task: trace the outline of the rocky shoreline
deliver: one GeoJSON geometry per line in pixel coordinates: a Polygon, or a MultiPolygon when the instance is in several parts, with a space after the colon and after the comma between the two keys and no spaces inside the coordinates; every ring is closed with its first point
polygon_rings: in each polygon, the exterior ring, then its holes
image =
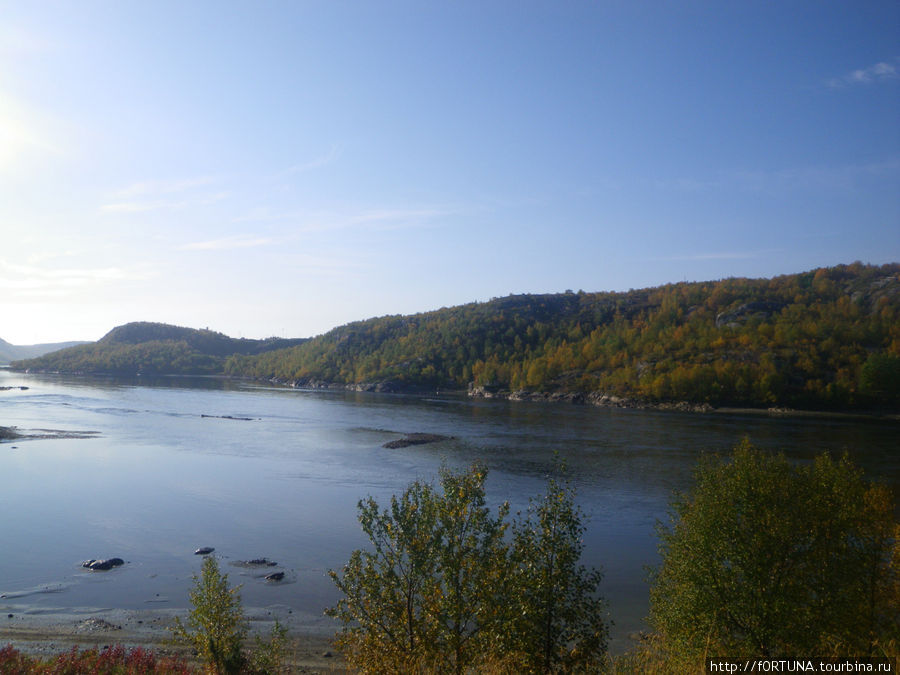
{"type": "Polygon", "coordinates": [[[482,387],[470,387],[467,393],[470,398],[591,405],[599,407],[627,409],[673,411],[710,414],[737,414],[794,417],[838,418],[843,419],[900,421],[900,414],[871,411],[854,412],[805,410],[776,406],[764,408],[731,407],[727,406],[715,407],[708,403],[695,403],[687,401],[670,401],[656,402],[627,397],[622,397],[604,392],[591,392],[587,394],[567,392],[536,392],[525,390],[512,391],[482,387]]]}
{"type": "MultiPolygon", "coordinates": [[[[136,610],[80,607],[44,608],[0,604],[0,648],[9,645],[24,653],[44,657],[60,654],[74,648],[103,650],[115,645],[149,648],[159,654],[180,656],[196,667],[200,666],[190,648],[172,645],[170,628],[176,616],[184,616],[188,610],[165,609],[144,609],[136,610]]],[[[333,634],[325,631],[295,614],[289,614],[284,606],[244,608],[252,635],[269,635],[275,620],[288,629],[288,643],[286,662],[293,672],[322,673],[348,673],[340,655],[333,646],[333,634]]]]}
{"type": "Polygon", "coordinates": [[[650,402],[628,397],[622,397],[603,392],[591,392],[587,394],[572,392],[537,392],[526,390],[509,391],[505,390],[495,390],[483,387],[469,387],[468,396],[472,398],[497,399],[515,401],[527,401],[576,404],[612,408],[674,410],[680,411],[706,413],[715,411],[714,407],[707,403],[693,403],[685,401],[675,402],[650,402]]]}
{"type": "Polygon", "coordinates": [[[468,390],[427,388],[389,380],[385,381],[347,384],[324,381],[313,378],[305,378],[288,381],[271,377],[268,382],[297,389],[366,392],[418,395],[452,394],[465,395],[472,399],[503,400],[521,402],[562,403],[624,409],[671,411],[708,414],[736,414],[831,418],[900,422],[900,413],[877,411],[836,411],[802,410],[779,406],[761,408],[714,406],[708,403],[698,403],[687,401],[651,401],[596,391],[588,393],[572,392],[545,392],[525,390],[512,391],[496,387],[470,385],[468,390]]]}

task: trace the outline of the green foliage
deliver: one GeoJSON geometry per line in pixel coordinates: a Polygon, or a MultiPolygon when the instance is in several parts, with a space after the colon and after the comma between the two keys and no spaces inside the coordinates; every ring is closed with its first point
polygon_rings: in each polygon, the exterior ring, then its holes
{"type": "Polygon", "coordinates": [[[178,617],[172,630],[176,640],[193,646],[210,669],[218,675],[242,672],[246,662],[241,647],[247,633],[247,629],[238,588],[228,588],[228,574],[221,574],[216,556],[208,556],[204,559],[200,576],[194,576],[195,586],[190,593],[192,608],[186,626],[178,617]]]}
{"type": "Polygon", "coordinates": [[[193,646],[206,665],[208,671],[221,675],[236,673],[251,675],[272,675],[282,672],[287,642],[287,630],[276,620],[270,637],[266,640],[256,636],[254,640],[254,649],[248,651],[244,647],[248,632],[238,587],[228,588],[228,574],[221,574],[216,556],[208,556],[204,559],[200,576],[194,576],[195,585],[190,594],[192,608],[186,625],[177,617],[171,631],[176,642],[193,646]]]}
{"type": "Polygon", "coordinates": [[[897,634],[900,607],[896,602],[897,569],[890,559],[896,524],[890,490],[867,482],[846,457],[836,461],[824,454],[810,464],[793,465],[782,455],[762,452],[745,441],[735,449],[730,462],[708,457],[698,466],[694,490],[673,500],[671,525],[660,527],[662,562],[651,589],[651,623],[674,653],[725,656],[751,655],[778,656],[835,652],[839,655],[864,655],[897,634]]]}
{"type": "Polygon", "coordinates": [[[249,655],[249,665],[248,672],[258,675],[275,675],[284,671],[284,664],[286,659],[288,647],[288,638],[287,629],[280,624],[276,619],[270,635],[267,640],[259,636],[254,636],[254,646],[249,655]]]}
{"type": "Polygon", "coordinates": [[[328,614],[341,620],[344,626],[337,641],[351,665],[371,672],[410,672],[441,668],[463,672],[477,661],[489,646],[491,629],[499,618],[493,601],[506,554],[503,518],[509,509],[505,504],[494,518],[485,504],[483,483],[487,472],[477,467],[467,474],[456,474],[444,469],[441,474],[441,493],[428,483],[414,481],[400,497],[394,496],[389,509],[381,510],[371,497],[359,503],[361,527],[373,544],[374,551],[354,551],[342,574],[328,572],[344,596],[328,614]]]}
{"type": "Polygon", "coordinates": [[[158,323],[134,322],[115,328],[97,342],[63,349],[38,358],[15,362],[15,368],[41,371],[132,375],[139,373],[146,375],[160,374],[215,375],[223,372],[226,357],[235,354],[253,355],[274,349],[281,349],[302,343],[303,339],[287,340],[272,338],[265,340],[235,339],[213,331],[192,329],[158,323]]]}
{"type": "Polygon", "coordinates": [[[788,406],[812,408],[871,407],[874,399],[860,390],[860,370],[871,353],[900,357],[900,264],[877,267],[855,264],[769,279],[728,279],[712,282],[684,283],[622,293],[589,293],[546,295],[519,295],[409,316],[388,316],[344,325],[301,345],[256,356],[230,356],[224,369],[230,374],[279,379],[292,382],[383,383],[387,388],[485,386],[493,389],[588,393],[595,391],[649,400],[707,402],[715,405],[788,406]]]}
{"type": "Polygon", "coordinates": [[[526,516],[513,524],[512,558],[514,571],[511,586],[515,591],[512,598],[514,604],[513,623],[507,633],[512,643],[507,649],[522,656],[518,671],[524,673],[578,672],[591,671],[606,652],[608,628],[604,620],[605,602],[596,594],[603,574],[597,569],[589,570],[579,563],[583,549],[584,517],[574,500],[574,492],[568,482],[561,483],[551,477],[545,495],[539,500],[532,500],[526,516]]]}
{"type": "Polygon", "coordinates": [[[370,672],[556,672],[591,668],[605,650],[607,632],[600,616],[602,602],[594,597],[600,575],[578,566],[583,528],[580,511],[572,504],[573,493],[553,482],[544,500],[533,504],[526,519],[515,524],[511,545],[506,540],[508,505],[501,505],[495,517],[485,504],[485,468],[476,465],[466,473],[441,472],[440,489],[418,480],[399,497],[393,496],[389,508],[382,510],[371,497],[360,502],[360,522],[373,547],[371,551],[355,550],[341,574],[329,572],[344,597],[327,613],[343,623],[337,642],[351,666],[370,672]]]}
{"type": "Polygon", "coordinates": [[[870,356],[862,367],[860,374],[860,385],[863,392],[871,396],[877,401],[887,404],[900,402],[900,355],[892,355],[884,353],[875,353],[870,356]]]}
{"type": "Polygon", "coordinates": [[[512,296],[409,316],[387,316],[347,324],[309,340],[237,340],[214,332],[143,323],[117,327],[100,341],[13,364],[16,368],[48,371],[126,374],[227,374],[307,384],[330,383],[379,386],[383,390],[485,387],[492,389],[590,394],[596,392],[653,401],[687,401],[717,405],[778,406],[829,409],[896,407],[900,403],[894,371],[900,355],[900,263],[873,267],[856,263],[768,279],[738,279],[676,284],[622,293],[576,293],[512,296]]]}

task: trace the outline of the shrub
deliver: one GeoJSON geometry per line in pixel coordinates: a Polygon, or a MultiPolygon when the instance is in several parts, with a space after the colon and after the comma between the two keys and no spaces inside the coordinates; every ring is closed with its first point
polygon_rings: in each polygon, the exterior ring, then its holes
{"type": "Polygon", "coordinates": [[[836,461],[824,454],[808,465],[792,465],[783,454],[765,453],[745,441],[736,448],[730,461],[706,457],[698,466],[693,490],[674,499],[670,524],[659,528],[662,562],[652,581],[650,620],[670,649],[691,654],[706,653],[712,656],[762,655],[769,656],[827,652],[842,656],[874,653],[876,643],[886,643],[898,631],[897,568],[891,557],[896,525],[891,493],[886,487],[867,482],[846,456],[836,461]]]}
{"type": "Polygon", "coordinates": [[[238,673],[258,675],[277,673],[282,670],[287,636],[286,630],[276,621],[270,639],[255,638],[255,648],[247,651],[244,646],[248,631],[238,587],[228,588],[228,574],[221,573],[215,556],[209,556],[204,559],[200,577],[194,575],[195,587],[190,593],[190,599],[193,606],[186,625],[177,617],[172,630],[175,641],[193,646],[209,670],[219,675],[238,673]]]}
{"type": "Polygon", "coordinates": [[[602,575],[599,569],[588,569],[580,563],[585,528],[583,514],[575,503],[573,490],[568,482],[561,483],[551,477],[545,496],[538,500],[532,500],[525,516],[513,523],[512,572],[513,603],[512,624],[507,632],[514,652],[522,655],[518,671],[531,673],[578,672],[595,670],[607,649],[608,627],[604,619],[606,604],[597,592],[602,575]]]}
{"type": "Polygon", "coordinates": [[[501,504],[495,517],[486,506],[484,487],[487,470],[477,465],[463,473],[441,470],[439,491],[432,484],[415,481],[383,511],[371,497],[359,503],[359,520],[373,547],[371,551],[355,550],[341,574],[329,572],[344,597],[326,613],[343,622],[336,642],[351,665],[367,672],[550,672],[594,669],[605,650],[607,632],[600,615],[604,603],[594,596],[601,575],[578,565],[583,527],[571,490],[552,481],[545,500],[533,504],[526,518],[514,524],[511,543],[505,537],[509,507],[501,504]]]}

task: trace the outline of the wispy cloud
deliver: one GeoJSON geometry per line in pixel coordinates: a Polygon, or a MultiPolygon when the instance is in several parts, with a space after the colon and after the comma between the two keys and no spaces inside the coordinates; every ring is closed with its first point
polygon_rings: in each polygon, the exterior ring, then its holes
{"type": "Polygon", "coordinates": [[[114,267],[78,268],[58,268],[44,267],[36,264],[24,265],[0,260],[0,288],[14,295],[49,297],[62,297],[104,285],[148,278],[152,275],[148,266],[131,268],[114,267]]]}
{"type": "Polygon", "coordinates": [[[199,187],[204,187],[213,184],[216,180],[209,176],[191,178],[175,180],[155,180],[139,181],[131,184],[112,193],[113,198],[126,199],[150,195],[158,195],[180,193],[199,187]]]}
{"type": "Polygon", "coordinates": [[[441,216],[448,215],[451,211],[435,208],[412,208],[408,209],[373,209],[362,212],[349,218],[347,222],[351,225],[383,225],[391,228],[398,227],[405,227],[424,224],[428,221],[441,216]]]}
{"type": "Polygon", "coordinates": [[[854,70],[839,77],[829,79],[826,83],[830,88],[840,88],[857,85],[865,85],[894,80],[900,78],[900,68],[897,67],[900,62],[900,58],[896,58],[891,61],[882,61],[868,67],[854,70]]]}
{"type": "Polygon", "coordinates": [[[323,232],[357,228],[362,229],[387,230],[434,226],[435,220],[460,212],[460,209],[425,206],[405,208],[367,208],[354,211],[323,211],[313,212],[292,210],[279,212],[263,207],[254,208],[244,215],[234,218],[232,222],[277,222],[289,224],[294,232],[323,232]]]}
{"type": "Polygon", "coordinates": [[[212,187],[216,182],[214,178],[206,176],[175,180],[152,180],[136,182],[111,193],[109,201],[99,207],[101,211],[107,213],[134,213],[164,209],[180,209],[195,206],[204,206],[223,200],[230,195],[224,191],[213,192],[202,188],[212,187]]]}
{"type": "Polygon", "coordinates": [[[225,250],[258,247],[268,245],[274,243],[273,239],[265,237],[257,237],[249,235],[235,235],[230,237],[194,242],[180,246],[178,250],[225,250]]]}
{"type": "Polygon", "coordinates": [[[345,276],[367,268],[372,264],[366,258],[365,253],[350,251],[344,251],[340,253],[291,253],[286,255],[281,259],[284,266],[292,270],[292,274],[303,276],[319,277],[324,276],[345,276]]]}
{"type": "Polygon", "coordinates": [[[702,192],[724,190],[737,190],[747,192],[764,192],[775,193],[802,190],[854,190],[867,181],[900,174],[900,156],[875,162],[830,166],[791,167],[767,171],[738,169],[720,172],[710,177],[685,177],[654,182],[657,188],[691,192],[702,192]]]}
{"type": "Polygon", "coordinates": [[[645,260],[658,262],[663,261],[687,261],[692,262],[709,261],[732,260],[741,260],[756,259],[761,257],[762,253],[758,252],[744,252],[708,252],[669,256],[653,257],[645,260]]]}
{"type": "Polygon", "coordinates": [[[286,175],[300,173],[327,166],[337,161],[343,152],[343,146],[334,143],[327,152],[311,160],[299,163],[292,166],[285,170],[282,175],[286,175]]]}

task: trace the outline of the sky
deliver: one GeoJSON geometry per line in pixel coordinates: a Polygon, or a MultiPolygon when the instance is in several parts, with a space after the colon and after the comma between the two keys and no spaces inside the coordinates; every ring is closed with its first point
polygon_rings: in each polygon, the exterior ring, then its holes
{"type": "Polygon", "coordinates": [[[787,274],[854,261],[876,264],[900,261],[900,3],[889,1],[495,0],[363,0],[70,2],[0,0],[0,338],[15,344],[95,339],[129,321],[157,321],[251,338],[313,336],[348,322],[388,314],[409,314],[519,293],[628,290],[676,282],[787,274]]]}

